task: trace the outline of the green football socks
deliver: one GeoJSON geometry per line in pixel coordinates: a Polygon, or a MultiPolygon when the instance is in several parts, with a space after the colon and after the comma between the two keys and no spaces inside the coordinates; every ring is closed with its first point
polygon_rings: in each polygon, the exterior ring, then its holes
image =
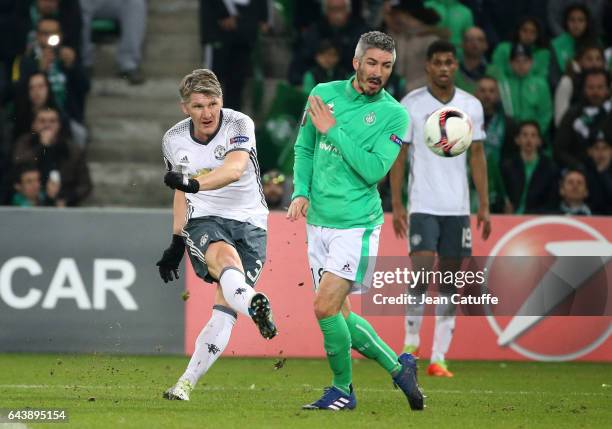
{"type": "Polygon", "coordinates": [[[389,374],[394,375],[401,367],[398,361],[398,357],[394,351],[381,339],[368,321],[355,313],[351,312],[346,320],[351,339],[352,347],[368,358],[372,359],[378,362],[389,374]]]}
{"type": "Polygon", "coordinates": [[[350,352],[351,350],[351,335],[347,323],[341,313],[337,314],[318,321],[318,322],[324,338],[324,346],[327,356],[328,361],[333,373],[333,385],[347,394],[350,394],[350,385],[352,382],[352,365],[350,352]]]}

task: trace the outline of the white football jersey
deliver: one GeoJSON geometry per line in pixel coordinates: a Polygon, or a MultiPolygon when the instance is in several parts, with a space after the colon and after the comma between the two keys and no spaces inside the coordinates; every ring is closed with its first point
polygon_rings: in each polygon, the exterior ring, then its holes
{"type": "Polygon", "coordinates": [[[197,139],[194,134],[193,124],[190,118],[181,121],[168,130],[163,138],[162,147],[164,159],[168,170],[181,171],[192,178],[207,173],[223,164],[226,154],[236,150],[249,152],[250,162],[239,180],[217,190],[201,191],[195,194],[186,193],[187,205],[187,219],[208,216],[217,216],[249,223],[263,229],[267,229],[268,208],[264,197],[256,151],[254,124],[251,118],[240,112],[223,107],[221,114],[219,131],[206,143],[197,139]]]}
{"type": "Polygon", "coordinates": [[[433,96],[427,87],[422,87],[411,92],[402,99],[401,103],[408,111],[411,119],[409,128],[404,141],[409,143],[409,159],[410,167],[408,187],[409,207],[410,213],[423,213],[437,215],[470,215],[469,192],[467,177],[467,157],[466,152],[456,157],[442,157],[433,153],[425,144],[424,131],[425,123],[430,114],[443,107],[456,107],[468,114],[472,121],[473,129],[473,141],[483,141],[485,137],[483,108],[479,100],[470,94],[457,88],[451,100],[445,104],[433,96]]]}

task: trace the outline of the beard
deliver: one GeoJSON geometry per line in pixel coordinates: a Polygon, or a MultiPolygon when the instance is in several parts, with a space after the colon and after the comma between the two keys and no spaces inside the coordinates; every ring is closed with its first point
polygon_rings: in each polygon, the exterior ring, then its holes
{"type": "Polygon", "coordinates": [[[383,79],[384,78],[375,76],[368,77],[365,71],[361,68],[358,68],[356,75],[357,83],[362,90],[364,94],[369,95],[374,95],[381,91],[386,83],[383,79]],[[374,88],[369,87],[367,83],[373,83],[379,85],[374,88]]]}

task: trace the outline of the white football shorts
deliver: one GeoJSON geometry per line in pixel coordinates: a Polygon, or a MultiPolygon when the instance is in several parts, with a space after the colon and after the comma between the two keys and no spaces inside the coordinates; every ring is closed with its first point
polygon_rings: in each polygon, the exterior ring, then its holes
{"type": "Polygon", "coordinates": [[[371,285],[378,250],[381,226],[370,228],[337,229],[311,225],[307,225],[308,257],[315,290],[319,287],[320,280],[325,272],[329,272],[352,282],[351,293],[364,293],[371,285]]]}

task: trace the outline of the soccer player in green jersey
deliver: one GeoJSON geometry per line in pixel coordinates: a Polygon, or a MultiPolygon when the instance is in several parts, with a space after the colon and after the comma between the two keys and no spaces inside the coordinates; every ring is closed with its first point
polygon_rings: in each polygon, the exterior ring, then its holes
{"type": "Polygon", "coordinates": [[[291,220],[307,217],[308,255],[316,293],[314,308],[324,339],[324,346],[333,375],[333,382],[320,399],[303,407],[307,409],[343,410],[355,408],[356,400],[352,385],[351,347],[367,357],[375,360],[391,375],[396,386],[404,392],[412,409],[423,409],[423,397],[417,384],[416,363],[412,355],[404,354],[398,357],[365,319],[351,311],[348,294],[364,292],[370,286],[383,218],[383,212],[376,184],[388,173],[399,152],[410,121],[406,110],[383,89],[391,73],[395,58],[394,39],[383,33],[374,31],[362,35],[357,45],[353,62],[355,76],[345,81],[336,81],[317,85],[310,94],[295,146],[294,184],[295,189],[287,216],[291,220]]]}

